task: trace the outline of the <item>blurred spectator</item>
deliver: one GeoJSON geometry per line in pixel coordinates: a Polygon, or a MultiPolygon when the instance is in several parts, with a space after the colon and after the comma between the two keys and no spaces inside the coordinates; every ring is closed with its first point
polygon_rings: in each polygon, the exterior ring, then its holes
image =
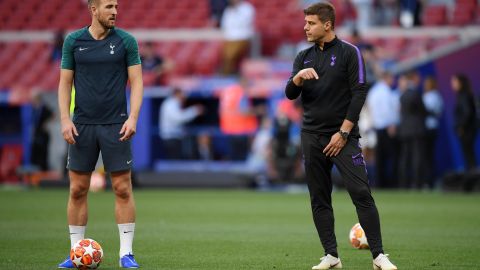
{"type": "Polygon", "coordinates": [[[426,137],[426,162],[425,162],[427,177],[430,181],[429,183],[430,188],[433,188],[435,184],[434,173],[433,173],[435,168],[434,164],[435,158],[435,145],[439,126],[440,118],[442,114],[443,108],[443,100],[440,94],[437,89],[437,84],[435,79],[431,76],[424,79],[424,88],[423,101],[428,115],[426,119],[426,126],[427,130],[426,137]]]}
{"type": "Polygon", "coordinates": [[[221,21],[221,29],[223,32],[224,37],[223,60],[223,68],[222,73],[225,75],[238,74],[238,67],[240,63],[247,55],[250,49],[251,41],[254,35],[255,31],[254,27],[255,9],[249,2],[242,0],[228,0],[229,3],[223,14],[221,21]]]}
{"type": "Polygon", "coordinates": [[[351,33],[351,37],[350,39],[351,43],[355,45],[361,50],[365,49],[367,47],[371,47],[372,45],[372,44],[365,40],[363,38],[358,29],[356,27],[352,29],[351,33]]]}
{"type": "MultiPolygon", "coordinates": [[[[375,156],[374,152],[377,141],[376,136],[375,130],[373,126],[373,120],[370,112],[366,103],[361,110],[359,119],[358,123],[359,131],[360,135],[359,142],[362,148],[362,152],[366,163],[366,165],[369,166],[375,162],[375,156]]],[[[371,170],[368,167],[367,170],[371,170]]]]}
{"type": "Polygon", "coordinates": [[[241,79],[238,83],[227,87],[220,92],[219,101],[220,128],[223,133],[230,136],[231,155],[231,159],[236,160],[246,160],[248,149],[250,149],[249,144],[249,136],[255,133],[258,127],[257,114],[257,109],[251,103],[247,95],[248,83],[246,79],[241,79]]]}
{"type": "Polygon", "coordinates": [[[373,59],[375,59],[375,70],[380,71],[380,72],[394,69],[398,63],[398,61],[396,57],[397,51],[387,48],[383,46],[377,46],[373,52],[373,59]]]}
{"type": "Polygon", "coordinates": [[[419,74],[415,71],[411,71],[405,75],[401,75],[399,81],[399,87],[402,93],[400,99],[400,121],[398,133],[401,147],[399,169],[400,186],[403,188],[422,188],[426,177],[425,168],[425,140],[426,132],[425,121],[427,113],[423,102],[422,95],[419,88],[420,84],[420,79],[419,74]]]}
{"type": "Polygon", "coordinates": [[[359,30],[364,30],[370,27],[371,26],[372,10],[373,4],[373,0],[352,0],[352,2],[355,6],[357,15],[357,19],[356,28],[361,29],[359,30]]]}
{"type": "Polygon", "coordinates": [[[296,108],[295,103],[285,98],[278,103],[273,124],[272,158],[273,162],[273,169],[275,170],[276,178],[282,182],[292,181],[296,173],[299,160],[300,160],[300,148],[299,144],[295,143],[292,138],[292,126],[301,121],[301,116],[299,114],[298,108],[296,108]]]}
{"type": "Polygon", "coordinates": [[[353,28],[351,35],[351,43],[357,46],[361,51],[364,58],[366,71],[366,76],[368,79],[368,87],[371,87],[375,83],[380,72],[380,68],[376,58],[374,45],[364,39],[363,38],[357,28],[353,28]]]}
{"type": "Polygon", "coordinates": [[[365,64],[365,70],[366,76],[368,79],[368,87],[371,87],[377,81],[379,76],[381,76],[382,70],[377,59],[375,51],[375,47],[372,45],[368,46],[366,46],[361,50],[364,58],[365,64]]]}
{"type": "Polygon", "coordinates": [[[459,138],[461,145],[465,164],[467,170],[473,169],[476,165],[476,159],[474,149],[475,139],[477,131],[476,111],[475,104],[475,98],[471,88],[469,79],[463,74],[456,74],[451,79],[451,86],[456,95],[456,99],[454,115],[454,126],[455,132],[459,138]]]}
{"type": "Polygon", "coordinates": [[[271,121],[268,117],[264,117],[261,124],[260,129],[255,134],[247,160],[247,166],[249,170],[255,174],[255,182],[257,186],[264,186],[268,184],[268,178],[270,169],[271,154],[270,145],[271,147],[272,133],[272,126],[271,121]]]}
{"type": "Polygon", "coordinates": [[[61,59],[62,55],[62,51],[64,39],[64,31],[62,30],[58,30],[55,34],[53,42],[53,45],[50,60],[51,58],[51,62],[54,62],[61,59]]]}
{"type": "Polygon", "coordinates": [[[48,152],[50,140],[50,135],[47,126],[48,122],[53,118],[53,113],[51,109],[46,105],[42,97],[42,92],[34,91],[32,95],[32,107],[33,113],[32,117],[33,127],[33,133],[31,149],[31,164],[38,167],[39,170],[45,171],[49,170],[48,159],[48,152]]]}
{"type": "Polygon", "coordinates": [[[142,54],[141,53],[142,68],[145,78],[152,74],[153,78],[152,83],[155,85],[165,85],[166,83],[165,73],[172,69],[172,63],[167,60],[163,58],[155,52],[154,45],[152,42],[146,42],[143,47],[142,54]]]}
{"type": "MultiPolygon", "coordinates": [[[[357,23],[358,19],[358,13],[355,6],[354,5],[352,0],[341,0],[336,6],[342,9],[341,16],[342,17],[337,17],[343,21],[341,21],[341,25],[347,27],[351,27],[356,28],[357,23]]],[[[339,15],[341,14],[337,12],[339,15]]]]}
{"type": "Polygon", "coordinates": [[[159,119],[160,135],[163,141],[165,148],[167,159],[185,159],[183,141],[186,135],[184,129],[184,124],[192,120],[204,112],[204,107],[200,105],[196,105],[188,108],[183,108],[183,105],[186,99],[185,95],[181,89],[176,88],[168,98],[161,104],[159,119]]]}
{"type": "Polygon", "coordinates": [[[197,138],[198,152],[199,158],[202,160],[208,161],[209,160],[213,160],[214,157],[212,152],[211,137],[208,133],[204,132],[199,134],[198,134],[197,138]]]}
{"type": "Polygon", "coordinates": [[[399,114],[397,101],[392,89],[394,79],[392,73],[384,72],[379,81],[373,85],[368,94],[366,102],[367,107],[372,119],[373,128],[375,129],[376,138],[375,155],[375,173],[376,185],[383,188],[396,187],[397,164],[398,162],[397,156],[398,151],[396,145],[396,127],[398,124],[399,114]]]}
{"type": "Polygon", "coordinates": [[[211,22],[211,26],[215,27],[219,27],[223,14],[228,2],[227,0],[209,0],[210,6],[211,22]]]}
{"type": "Polygon", "coordinates": [[[421,25],[420,16],[422,8],[422,2],[419,0],[402,0],[400,1],[401,9],[400,16],[399,20],[401,25],[406,28],[408,28],[421,25]]]}
{"type": "Polygon", "coordinates": [[[375,1],[374,6],[374,15],[373,20],[374,20],[373,24],[377,26],[394,26],[398,19],[398,1],[396,0],[382,0],[380,1],[375,1]]]}

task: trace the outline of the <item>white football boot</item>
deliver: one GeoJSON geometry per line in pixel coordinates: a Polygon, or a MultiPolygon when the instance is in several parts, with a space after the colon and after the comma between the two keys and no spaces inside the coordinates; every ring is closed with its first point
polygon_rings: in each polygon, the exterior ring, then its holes
{"type": "Polygon", "coordinates": [[[397,270],[397,267],[393,264],[390,261],[388,257],[390,255],[381,253],[373,260],[373,269],[376,270],[397,270]]]}
{"type": "Polygon", "coordinates": [[[337,258],[329,254],[319,259],[321,260],[320,264],[317,265],[312,267],[313,270],[332,269],[340,269],[342,268],[342,264],[339,258],[337,258]]]}

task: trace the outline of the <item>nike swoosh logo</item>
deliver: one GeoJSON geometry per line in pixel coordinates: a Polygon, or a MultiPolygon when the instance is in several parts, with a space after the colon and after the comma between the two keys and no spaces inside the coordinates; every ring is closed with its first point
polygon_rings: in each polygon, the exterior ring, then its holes
{"type": "Polygon", "coordinates": [[[131,160],[126,162],[128,163],[126,164],[129,164],[133,161],[131,160]]]}
{"type": "Polygon", "coordinates": [[[79,51],[83,51],[88,49],[89,48],[84,48],[80,47],[79,50],[79,51]]]}
{"type": "Polygon", "coordinates": [[[73,235],[78,234],[80,233],[70,233],[70,235],[73,235]]]}
{"type": "Polygon", "coordinates": [[[124,234],[128,233],[132,233],[134,231],[124,231],[124,234]]]}
{"type": "Polygon", "coordinates": [[[305,64],[312,62],[314,60],[308,60],[304,61],[304,65],[305,64]]]}

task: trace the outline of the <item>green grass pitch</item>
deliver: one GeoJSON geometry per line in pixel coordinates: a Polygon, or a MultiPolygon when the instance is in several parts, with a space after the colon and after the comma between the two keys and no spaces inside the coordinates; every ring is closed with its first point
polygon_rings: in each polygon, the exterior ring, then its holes
{"type": "MultiPolygon", "coordinates": [[[[310,269],[322,255],[322,250],[312,221],[307,194],[267,193],[248,191],[206,190],[139,190],[135,191],[137,207],[137,223],[134,245],[135,256],[143,269],[296,269],[310,269]]],[[[395,192],[373,191],[380,212],[385,250],[400,269],[480,269],[480,196],[476,194],[469,195],[420,192],[395,192]]],[[[57,264],[68,255],[69,242],[66,217],[67,190],[4,191],[0,191],[0,269],[55,269],[57,264]]],[[[89,194],[89,221],[86,236],[102,243],[105,254],[101,269],[118,269],[118,232],[113,213],[114,197],[111,192],[89,194]]],[[[354,208],[346,192],[340,191],[333,194],[339,252],[345,269],[373,269],[369,251],[352,249],[348,241],[348,231],[357,220],[354,208]]]]}

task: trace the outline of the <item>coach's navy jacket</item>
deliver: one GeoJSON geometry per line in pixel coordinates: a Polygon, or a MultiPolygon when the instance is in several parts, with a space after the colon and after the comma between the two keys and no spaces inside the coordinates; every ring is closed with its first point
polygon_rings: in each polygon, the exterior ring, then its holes
{"type": "Polygon", "coordinates": [[[300,52],[295,59],[291,76],[287,84],[285,91],[287,98],[292,99],[297,98],[301,93],[301,98],[304,110],[303,117],[303,131],[327,135],[332,135],[339,130],[344,120],[347,119],[356,124],[350,134],[355,137],[359,137],[357,122],[367,94],[366,81],[365,66],[363,58],[358,48],[351,44],[336,37],[330,42],[325,42],[323,50],[316,44],[300,52]],[[301,70],[307,68],[314,68],[320,79],[305,80],[303,86],[299,87],[293,83],[293,77],[301,70]]]}

